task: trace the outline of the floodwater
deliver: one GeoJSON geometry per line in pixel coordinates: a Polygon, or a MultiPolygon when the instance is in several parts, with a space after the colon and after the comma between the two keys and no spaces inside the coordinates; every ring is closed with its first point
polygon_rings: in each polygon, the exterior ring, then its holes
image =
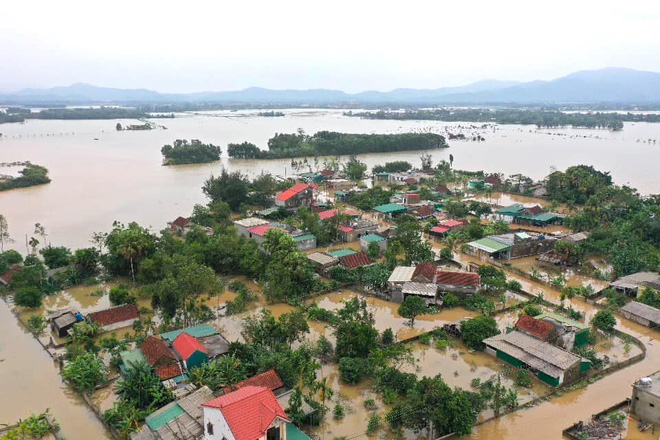
{"type": "MultiPolygon", "coordinates": [[[[267,140],[276,133],[290,133],[301,127],[308,133],[324,130],[359,133],[389,133],[428,129],[443,133],[446,129],[457,131],[460,124],[431,121],[378,121],[346,117],[338,110],[285,110],[286,116],[278,118],[258,117],[252,112],[208,112],[181,115],[175,119],[158,120],[167,130],[115,132],[115,123],[130,124],[131,120],[88,121],[61,121],[31,120],[24,124],[4,124],[0,126],[0,163],[29,160],[49,167],[52,183],[42,186],[0,193],[0,213],[7,218],[16,249],[25,252],[25,236],[33,235],[33,225],[38,222],[45,226],[48,241],[55,245],[78,247],[89,246],[90,235],[96,231],[108,231],[114,220],[125,222],[137,221],[158,231],[179,215],[188,215],[195,203],[204,203],[205,199],[200,189],[205,179],[225,167],[254,176],[263,172],[289,176],[292,172],[289,160],[254,161],[229,159],[225,155],[219,163],[163,167],[160,148],[176,139],[198,139],[220,145],[226,153],[227,143],[249,141],[265,149],[267,140]]],[[[640,140],[660,138],[660,124],[627,124],[622,132],[580,129],[537,130],[533,127],[505,125],[475,130],[487,139],[483,142],[449,141],[450,148],[431,152],[435,162],[446,160],[453,154],[455,168],[512,174],[521,173],[539,179],[549,174],[554,167],[561,169],[584,162],[611,172],[617,184],[629,183],[645,194],[660,192],[656,166],[660,161],[660,146],[640,140]]],[[[363,154],[359,157],[370,166],[393,160],[407,160],[418,165],[421,152],[363,154]]]]}
{"type": "Polygon", "coordinates": [[[60,425],[62,436],[70,440],[110,439],[103,426],[93,413],[75,393],[62,383],[57,367],[49,356],[32,336],[20,326],[4,301],[0,301],[0,385],[1,394],[0,403],[0,423],[13,423],[28,416],[33,412],[38,413],[48,408],[60,425]]]}

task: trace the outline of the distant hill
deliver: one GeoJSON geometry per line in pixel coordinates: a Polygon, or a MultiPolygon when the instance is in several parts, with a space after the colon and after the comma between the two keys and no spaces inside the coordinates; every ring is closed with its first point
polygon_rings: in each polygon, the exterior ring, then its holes
{"type": "Polygon", "coordinates": [[[433,89],[421,89],[401,88],[386,92],[368,91],[352,94],[329,89],[295,90],[276,90],[254,87],[238,91],[204,92],[188,94],[167,94],[145,89],[120,89],[99,87],[80,83],[69,86],[46,89],[25,89],[17,92],[0,94],[0,103],[15,105],[93,104],[202,103],[234,104],[331,105],[380,105],[513,104],[542,103],[660,103],[660,73],[621,68],[607,68],[598,70],[581,71],[550,81],[514,82],[510,81],[484,80],[464,86],[433,89]]]}

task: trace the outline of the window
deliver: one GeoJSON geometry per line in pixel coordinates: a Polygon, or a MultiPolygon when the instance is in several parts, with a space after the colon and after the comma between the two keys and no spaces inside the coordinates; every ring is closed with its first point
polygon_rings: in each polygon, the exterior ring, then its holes
{"type": "Polygon", "coordinates": [[[652,407],[654,407],[656,406],[652,403],[650,403],[648,404],[652,407]]]}
{"type": "Polygon", "coordinates": [[[270,428],[267,432],[267,440],[280,440],[280,428],[278,427],[273,427],[275,428],[270,428]]]}
{"type": "Polygon", "coordinates": [[[207,427],[206,425],[207,430],[207,434],[212,435],[213,435],[213,426],[211,422],[208,422],[207,427]]]}

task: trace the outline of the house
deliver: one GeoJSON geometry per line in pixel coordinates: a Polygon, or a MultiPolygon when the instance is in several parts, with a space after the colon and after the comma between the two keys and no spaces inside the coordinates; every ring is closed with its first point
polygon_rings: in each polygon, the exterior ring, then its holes
{"type": "Polygon", "coordinates": [[[443,296],[448,293],[451,293],[458,296],[462,296],[476,294],[479,290],[481,286],[480,281],[480,275],[477,273],[452,271],[438,270],[435,282],[438,286],[439,293],[443,296]]]}
{"type": "Polygon", "coordinates": [[[248,218],[233,221],[233,224],[236,228],[238,234],[250,238],[250,234],[249,229],[269,224],[271,222],[260,218],[250,217],[248,218]]]}
{"type": "Polygon", "coordinates": [[[494,214],[498,215],[500,219],[511,223],[520,215],[524,212],[525,208],[522,204],[516,203],[511,205],[500,208],[495,211],[494,214]]]}
{"type": "Polygon", "coordinates": [[[360,267],[364,267],[372,265],[375,263],[365,252],[358,252],[350,255],[339,257],[340,263],[344,266],[349,269],[355,269],[360,267]]]}
{"type": "Polygon", "coordinates": [[[318,214],[321,221],[327,220],[332,218],[339,214],[339,210],[337,209],[329,209],[331,210],[327,210],[320,212],[318,214]]]}
{"type": "Polygon", "coordinates": [[[82,314],[77,310],[73,308],[65,308],[52,313],[48,315],[47,319],[50,324],[52,330],[58,337],[62,338],[68,335],[70,329],[78,322],[83,320],[82,314]]]}
{"type": "Polygon", "coordinates": [[[171,231],[175,233],[180,236],[185,235],[186,229],[188,228],[189,224],[189,220],[180,216],[172,222],[169,223],[169,224],[171,231]]]}
{"type": "Polygon", "coordinates": [[[445,185],[437,185],[435,189],[436,192],[441,196],[450,194],[451,192],[447,186],[445,185]]]}
{"type": "Polygon", "coordinates": [[[401,204],[393,203],[387,203],[389,204],[380,205],[373,208],[381,217],[387,218],[391,218],[403,214],[407,212],[407,208],[401,204]]]}
{"type": "Polygon", "coordinates": [[[350,249],[337,249],[337,250],[326,252],[326,254],[332,257],[339,259],[339,258],[357,253],[357,251],[350,249]]]}
{"type": "Polygon", "coordinates": [[[276,228],[283,229],[275,224],[265,224],[258,226],[248,229],[248,238],[252,238],[260,244],[264,243],[266,239],[265,235],[267,231],[271,229],[276,228]]]}
{"type": "Polygon", "coordinates": [[[639,272],[634,274],[629,275],[619,278],[610,284],[610,287],[621,293],[625,293],[628,297],[637,297],[640,288],[648,287],[656,290],[660,290],[660,274],[653,272],[639,272]]]}
{"type": "Polygon", "coordinates": [[[201,340],[209,336],[218,335],[219,333],[215,328],[208,324],[203,324],[201,325],[193,326],[182,329],[172,331],[164,333],[160,335],[161,338],[170,342],[174,342],[179,335],[184,332],[192,336],[201,340]]]}
{"type": "Polygon", "coordinates": [[[431,262],[426,261],[415,267],[411,281],[423,283],[435,283],[437,278],[437,267],[431,262]]]}
{"type": "Polygon", "coordinates": [[[547,342],[554,343],[558,336],[556,328],[549,322],[532,317],[526,314],[522,314],[514,326],[516,330],[530,336],[547,342]]]}
{"type": "Polygon", "coordinates": [[[225,387],[224,392],[225,394],[250,386],[261,387],[266,388],[273,392],[276,396],[281,393],[287,391],[287,390],[282,381],[275,371],[271,369],[263,373],[254,376],[248,379],[238,383],[230,387],[225,387]]]}
{"type": "Polygon", "coordinates": [[[396,266],[392,273],[388,279],[388,283],[390,290],[400,289],[405,282],[411,281],[415,272],[416,267],[412,266],[396,266]]]}
{"type": "Polygon", "coordinates": [[[656,424],[660,424],[660,373],[657,372],[648,377],[642,378],[633,384],[633,390],[630,407],[631,413],[638,418],[646,422],[656,424]]]}
{"type": "Polygon", "coordinates": [[[295,438],[309,439],[293,425],[271,390],[264,387],[247,386],[238,390],[202,404],[204,415],[204,440],[291,440],[295,438]],[[298,437],[299,433],[303,436],[298,437]]]}
{"type": "Polygon", "coordinates": [[[319,171],[319,174],[326,180],[330,179],[334,177],[336,173],[334,170],[326,169],[319,171]]]}
{"type": "Polygon", "coordinates": [[[468,253],[482,260],[493,258],[496,259],[513,259],[542,254],[552,251],[557,241],[557,237],[548,237],[542,234],[531,232],[515,232],[505,234],[493,235],[468,243],[468,253]]]}
{"type": "Polygon", "coordinates": [[[298,249],[305,251],[317,248],[317,239],[315,235],[311,234],[302,234],[300,235],[292,236],[297,245],[298,249]]]}
{"type": "Polygon", "coordinates": [[[230,344],[227,339],[223,336],[214,328],[208,324],[203,324],[161,334],[161,338],[172,343],[183,333],[185,333],[197,339],[205,348],[209,359],[213,359],[217,357],[228,353],[230,344]]]}
{"type": "Polygon", "coordinates": [[[411,213],[415,215],[418,219],[423,219],[434,216],[435,212],[435,210],[432,206],[428,205],[422,205],[411,209],[411,213]]]}
{"type": "Polygon", "coordinates": [[[87,319],[93,323],[98,325],[105,331],[110,331],[130,326],[137,320],[139,319],[139,312],[137,306],[134,304],[126,304],[87,314],[87,319]]]}
{"type": "Polygon", "coordinates": [[[135,350],[125,351],[120,354],[122,361],[121,370],[125,372],[131,369],[134,363],[145,362],[152,366],[156,374],[162,380],[174,379],[178,382],[184,379],[180,363],[176,355],[167,345],[165,341],[150,335],[139,348],[135,350]]]}
{"type": "Polygon", "coordinates": [[[450,230],[450,228],[442,226],[436,225],[438,226],[435,226],[429,230],[429,235],[440,238],[444,238],[450,230]]]}
{"type": "Polygon", "coordinates": [[[281,206],[287,209],[295,209],[304,206],[309,207],[313,204],[314,190],[314,185],[302,183],[299,183],[277,195],[275,199],[275,206],[281,206]]]}
{"type": "Polygon", "coordinates": [[[535,375],[542,381],[552,386],[558,386],[565,383],[570,383],[578,379],[580,375],[588,370],[591,365],[590,361],[546,342],[518,331],[511,332],[494,336],[483,341],[486,352],[508,363],[517,368],[522,368],[526,369],[535,375]]]}
{"type": "Polygon", "coordinates": [[[204,437],[204,413],[202,404],[214,398],[212,391],[208,387],[203,386],[190,394],[166,405],[146,417],[145,424],[138,431],[131,434],[131,440],[197,440],[204,437]]]}
{"type": "Polygon", "coordinates": [[[329,255],[325,253],[315,252],[307,255],[307,257],[317,271],[324,272],[328,270],[332,267],[339,264],[339,259],[335,257],[329,255]]]}
{"type": "Polygon", "coordinates": [[[9,271],[4,274],[0,275],[0,285],[3,285],[8,286],[11,282],[14,275],[22,270],[23,266],[17,265],[12,267],[9,271]]]}
{"type": "Polygon", "coordinates": [[[434,305],[442,305],[442,299],[437,299],[438,286],[433,283],[425,283],[410,281],[404,283],[401,287],[402,301],[409,296],[417,296],[425,299],[427,306],[434,305]]]}
{"type": "Polygon", "coordinates": [[[464,226],[464,222],[459,220],[445,220],[438,223],[438,226],[448,228],[451,230],[459,227],[464,226]]]}
{"type": "Polygon", "coordinates": [[[208,351],[197,338],[184,332],[179,335],[173,342],[173,347],[176,352],[182,359],[187,370],[200,366],[208,361],[209,357],[208,351]]]}
{"type": "Polygon", "coordinates": [[[632,301],[620,309],[620,314],[627,319],[631,320],[647,327],[652,328],[656,328],[660,327],[660,310],[643,303],[632,301]]]}
{"type": "Polygon", "coordinates": [[[354,185],[353,181],[346,179],[336,178],[332,179],[326,180],[326,188],[330,190],[335,190],[335,196],[338,197],[337,193],[340,192],[336,190],[346,190],[351,189],[354,185]]]}
{"type": "Polygon", "coordinates": [[[384,253],[387,248],[387,240],[383,237],[379,235],[375,234],[370,234],[364,236],[360,238],[360,246],[363,252],[368,252],[371,243],[377,243],[379,250],[379,254],[384,253]]]}
{"type": "Polygon", "coordinates": [[[558,335],[555,345],[570,351],[575,347],[582,347],[589,344],[589,335],[590,329],[588,325],[582,323],[558,314],[550,312],[545,312],[535,318],[541,320],[548,322],[554,326],[558,335]]]}
{"type": "Polygon", "coordinates": [[[417,178],[413,177],[409,177],[404,180],[404,181],[406,184],[407,185],[415,185],[419,184],[419,180],[417,178]]]}
{"type": "Polygon", "coordinates": [[[417,205],[420,203],[421,199],[420,195],[416,193],[405,193],[407,194],[403,194],[402,200],[404,205],[417,205]]]}
{"type": "Polygon", "coordinates": [[[526,214],[522,214],[514,218],[514,222],[518,224],[545,227],[552,224],[558,224],[563,221],[563,217],[558,214],[549,212],[542,212],[536,215],[526,214]]]}
{"type": "Polygon", "coordinates": [[[500,177],[494,175],[485,177],[484,182],[486,184],[494,187],[501,186],[502,184],[500,177]]]}
{"type": "Polygon", "coordinates": [[[357,241],[360,237],[373,233],[378,230],[379,226],[377,222],[366,220],[358,219],[356,220],[352,220],[350,223],[339,226],[338,230],[342,241],[347,242],[357,241]]]}

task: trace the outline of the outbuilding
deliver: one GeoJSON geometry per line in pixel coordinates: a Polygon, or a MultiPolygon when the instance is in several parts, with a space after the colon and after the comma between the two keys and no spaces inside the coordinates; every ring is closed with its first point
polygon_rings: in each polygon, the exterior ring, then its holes
{"type": "Polygon", "coordinates": [[[650,328],[656,328],[660,327],[660,310],[646,304],[634,301],[627,304],[620,309],[620,314],[626,318],[633,321],[650,328]]]}
{"type": "Polygon", "coordinates": [[[208,351],[198,339],[184,332],[179,335],[173,342],[173,348],[181,357],[187,370],[200,366],[206,362],[209,358],[208,351]]]}
{"type": "Polygon", "coordinates": [[[378,246],[380,254],[384,253],[387,248],[387,240],[383,237],[377,234],[370,234],[364,236],[360,238],[360,246],[363,252],[368,252],[370,244],[375,242],[378,246]]]}

